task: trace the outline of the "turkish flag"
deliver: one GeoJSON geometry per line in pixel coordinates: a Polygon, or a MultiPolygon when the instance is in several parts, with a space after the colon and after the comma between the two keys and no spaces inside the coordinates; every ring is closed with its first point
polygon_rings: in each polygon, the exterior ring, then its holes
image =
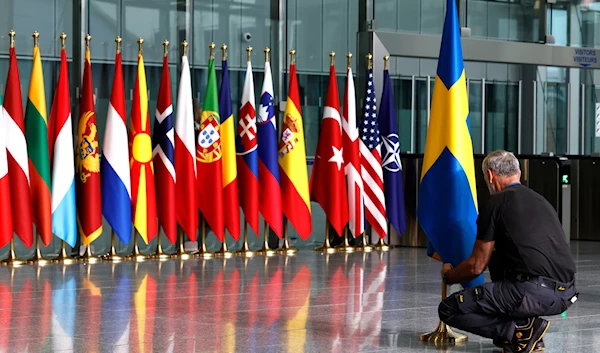
{"type": "Polygon", "coordinates": [[[331,64],[328,91],[316,154],[310,182],[310,192],[311,200],[320,204],[328,219],[340,237],[349,220],[348,204],[343,154],[343,145],[338,88],[335,73],[335,68],[331,64]]]}

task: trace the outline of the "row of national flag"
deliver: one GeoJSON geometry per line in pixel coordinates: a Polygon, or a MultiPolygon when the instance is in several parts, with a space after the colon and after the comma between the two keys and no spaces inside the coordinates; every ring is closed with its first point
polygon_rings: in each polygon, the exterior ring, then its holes
{"type": "Polygon", "coordinates": [[[346,224],[354,238],[363,235],[366,221],[370,224],[374,233],[383,239],[388,233],[388,222],[401,236],[406,228],[406,220],[404,200],[402,166],[400,158],[400,144],[390,76],[387,66],[384,71],[384,80],[381,109],[378,114],[373,75],[369,57],[369,67],[366,74],[367,83],[360,127],[357,122],[356,99],[352,70],[348,66],[344,100],[341,111],[338,96],[338,89],[332,52],[328,91],[310,185],[311,200],[320,204],[324,210],[328,220],[339,236],[343,234],[346,224]]]}
{"type": "Polygon", "coordinates": [[[310,183],[308,177],[302,117],[295,63],[291,62],[289,89],[280,138],[277,131],[272,77],[267,50],[261,97],[256,110],[252,66],[248,60],[237,124],[234,118],[225,45],[223,49],[221,87],[217,87],[214,48],[212,43],[204,103],[197,140],[194,135],[194,115],[189,63],[184,49],[176,112],[173,108],[166,41],[153,133],[150,128],[147,87],[142,49],[143,39],[139,40],[138,67],[133,94],[130,123],[127,128],[120,41],[118,37],[114,79],[108,111],[102,153],[99,149],[88,35],[76,138],[73,142],[66,54],[63,45],[59,77],[49,117],[46,110],[41,60],[36,38],[33,53],[33,66],[25,114],[22,108],[18,68],[13,37],[11,41],[9,69],[0,121],[6,132],[0,139],[0,246],[10,243],[14,232],[29,248],[34,244],[33,223],[42,243],[48,245],[54,235],[74,247],[79,236],[86,247],[101,234],[103,215],[121,241],[129,243],[134,228],[147,244],[156,236],[160,225],[171,243],[177,242],[177,225],[195,242],[199,222],[198,211],[220,241],[224,242],[226,230],[237,241],[240,236],[240,207],[250,228],[258,235],[260,213],[268,225],[279,237],[283,237],[283,219],[288,220],[304,240],[312,233],[310,200],[322,205],[330,222],[340,235],[347,224],[355,237],[363,233],[366,219],[382,239],[388,232],[387,219],[400,235],[406,227],[402,190],[402,168],[399,158],[399,143],[389,75],[386,69],[384,76],[383,110],[377,115],[372,70],[368,71],[368,82],[362,122],[358,127],[353,77],[349,68],[342,115],[337,94],[335,70],[331,65],[330,82],[321,133],[310,183]]]}

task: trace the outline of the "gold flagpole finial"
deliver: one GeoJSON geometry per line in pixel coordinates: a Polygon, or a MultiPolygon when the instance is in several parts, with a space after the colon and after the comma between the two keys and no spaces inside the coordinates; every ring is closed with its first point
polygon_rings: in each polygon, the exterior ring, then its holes
{"type": "Polygon", "coordinates": [[[370,53],[366,55],[367,60],[367,64],[368,66],[367,65],[368,70],[371,70],[372,68],[372,59],[373,57],[371,53],[370,53]]]}
{"type": "Polygon", "coordinates": [[[10,48],[14,48],[14,38],[16,34],[17,33],[13,30],[10,30],[8,34],[10,38],[10,48]]]}
{"type": "Polygon", "coordinates": [[[330,66],[334,66],[335,62],[335,55],[336,55],[334,51],[332,51],[329,53],[330,59],[330,66]]]}
{"type": "Polygon", "coordinates": [[[251,60],[251,53],[253,49],[251,46],[249,46],[246,48],[247,54],[247,61],[250,62],[251,60]]]}
{"type": "Polygon", "coordinates": [[[119,36],[118,35],[115,39],[116,45],[116,50],[117,54],[121,53],[121,48],[122,38],[119,36]]]}
{"type": "Polygon", "coordinates": [[[269,62],[269,58],[270,48],[266,47],[265,49],[264,47],[265,58],[265,62],[269,62]]]}
{"type": "Polygon", "coordinates": [[[187,56],[188,43],[185,39],[181,44],[183,49],[183,56],[187,56]]]}
{"type": "Polygon", "coordinates": [[[209,45],[210,52],[209,59],[214,60],[215,56],[214,55],[214,50],[216,46],[215,46],[214,42],[211,42],[209,45]]]}
{"type": "Polygon", "coordinates": [[[88,34],[85,37],[86,46],[86,50],[89,50],[90,48],[90,42],[92,38],[92,36],[88,34]]]}
{"type": "Polygon", "coordinates": [[[351,66],[351,63],[353,54],[349,52],[346,54],[347,60],[347,65],[350,69],[351,66]]]}
{"type": "Polygon", "coordinates": [[[168,55],[168,50],[169,42],[168,40],[164,40],[162,44],[163,44],[164,48],[164,57],[167,57],[168,55]]]}
{"type": "Polygon", "coordinates": [[[383,57],[384,61],[384,70],[388,70],[389,68],[389,61],[390,57],[387,55],[383,57]]]}
{"type": "Polygon", "coordinates": [[[226,44],[222,44],[221,46],[222,54],[222,59],[224,62],[227,58],[227,46],[226,44]]]}
{"type": "Polygon", "coordinates": [[[140,36],[137,40],[138,46],[138,54],[141,55],[142,55],[143,52],[142,45],[143,47],[144,39],[141,37],[140,36]]]}
{"type": "Polygon", "coordinates": [[[289,51],[290,55],[290,61],[291,65],[295,65],[295,57],[296,51],[297,50],[293,49],[289,51]]]}
{"type": "Polygon", "coordinates": [[[60,34],[59,38],[61,41],[61,49],[65,50],[65,43],[67,36],[64,32],[60,34]]]}
{"type": "Polygon", "coordinates": [[[38,46],[39,32],[35,31],[32,34],[32,36],[34,40],[34,47],[37,47],[38,46]]]}

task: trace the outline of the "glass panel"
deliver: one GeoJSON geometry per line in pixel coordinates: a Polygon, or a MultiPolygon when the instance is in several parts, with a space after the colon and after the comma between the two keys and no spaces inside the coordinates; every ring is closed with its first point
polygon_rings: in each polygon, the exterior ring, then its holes
{"type": "Polygon", "coordinates": [[[546,130],[546,151],[553,152],[558,155],[566,154],[567,150],[567,127],[568,107],[567,103],[568,85],[563,83],[547,83],[547,107],[546,130]]]}
{"type": "Polygon", "coordinates": [[[470,133],[473,146],[473,151],[476,155],[481,153],[482,140],[481,142],[482,120],[482,81],[470,79],[469,81],[468,90],[469,118],[470,133]]]}
{"type": "Polygon", "coordinates": [[[398,79],[393,79],[392,83],[395,97],[395,104],[397,115],[399,132],[400,148],[401,152],[411,152],[412,139],[411,132],[411,125],[412,127],[411,116],[412,80],[411,78],[400,78],[398,79]]]}
{"type": "Polygon", "coordinates": [[[417,149],[416,153],[424,153],[425,147],[428,124],[428,113],[430,108],[433,89],[433,80],[430,80],[430,87],[429,98],[428,100],[427,79],[421,77],[417,79],[416,78],[415,87],[416,94],[415,99],[416,131],[416,143],[417,149]]]}

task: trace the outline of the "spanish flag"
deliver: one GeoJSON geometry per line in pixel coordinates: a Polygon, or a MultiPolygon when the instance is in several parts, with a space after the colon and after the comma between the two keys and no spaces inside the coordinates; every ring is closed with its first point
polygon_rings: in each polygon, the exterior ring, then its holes
{"type": "Polygon", "coordinates": [[[152,157],[152,145],[148,107],[148,100],[146,80],[143,57],[141,47],[142,40],[140,39],[140,48],[138,54],[138,69],[134,88],[131,112],[130,133],[130,155],[132,198],[132,213],[134,226],[144,241],[148,244],[156,235],[158,230],[155,187],[152,157]]]}
{"type": "Polygon", "coordinates": [[[295,65],[292,60],[290,67],[290,83],[285,111],[283,120],[282,133],[279,146],[279,161],[281,176],[282,209],[285,216],[292,224],[303,240],[307,239],[312,231],[311,214],[305,144],[299,94],[295,65]]]}
{"type": "MultiPolygon", "coordinates": [[[[419,194],[417,215],[420,223],[430,241],[430,245],[445,263],[450,263],[455,267],[471,255],[476,236],[476,222],[478,213],[472,142],[469,127],[469,114],[465,75],[456,5],[454,0],[448,0],[447,8],[431,110],[431,116],[427,133],[419,194]]],[[[468,287],[483,284],[483,274],[463,286],[468,287]]]]}
{"type": "Polygon", "coordinates": [[[52,239],[52,210],[50,189],[51,185],[48,133],[48,123],[42,66],[36,33],[34,33],[33,65],[25,114],[25,126],[29,159],[31,203],[35,225],[44,245],[48,246],[52,239]]]}

